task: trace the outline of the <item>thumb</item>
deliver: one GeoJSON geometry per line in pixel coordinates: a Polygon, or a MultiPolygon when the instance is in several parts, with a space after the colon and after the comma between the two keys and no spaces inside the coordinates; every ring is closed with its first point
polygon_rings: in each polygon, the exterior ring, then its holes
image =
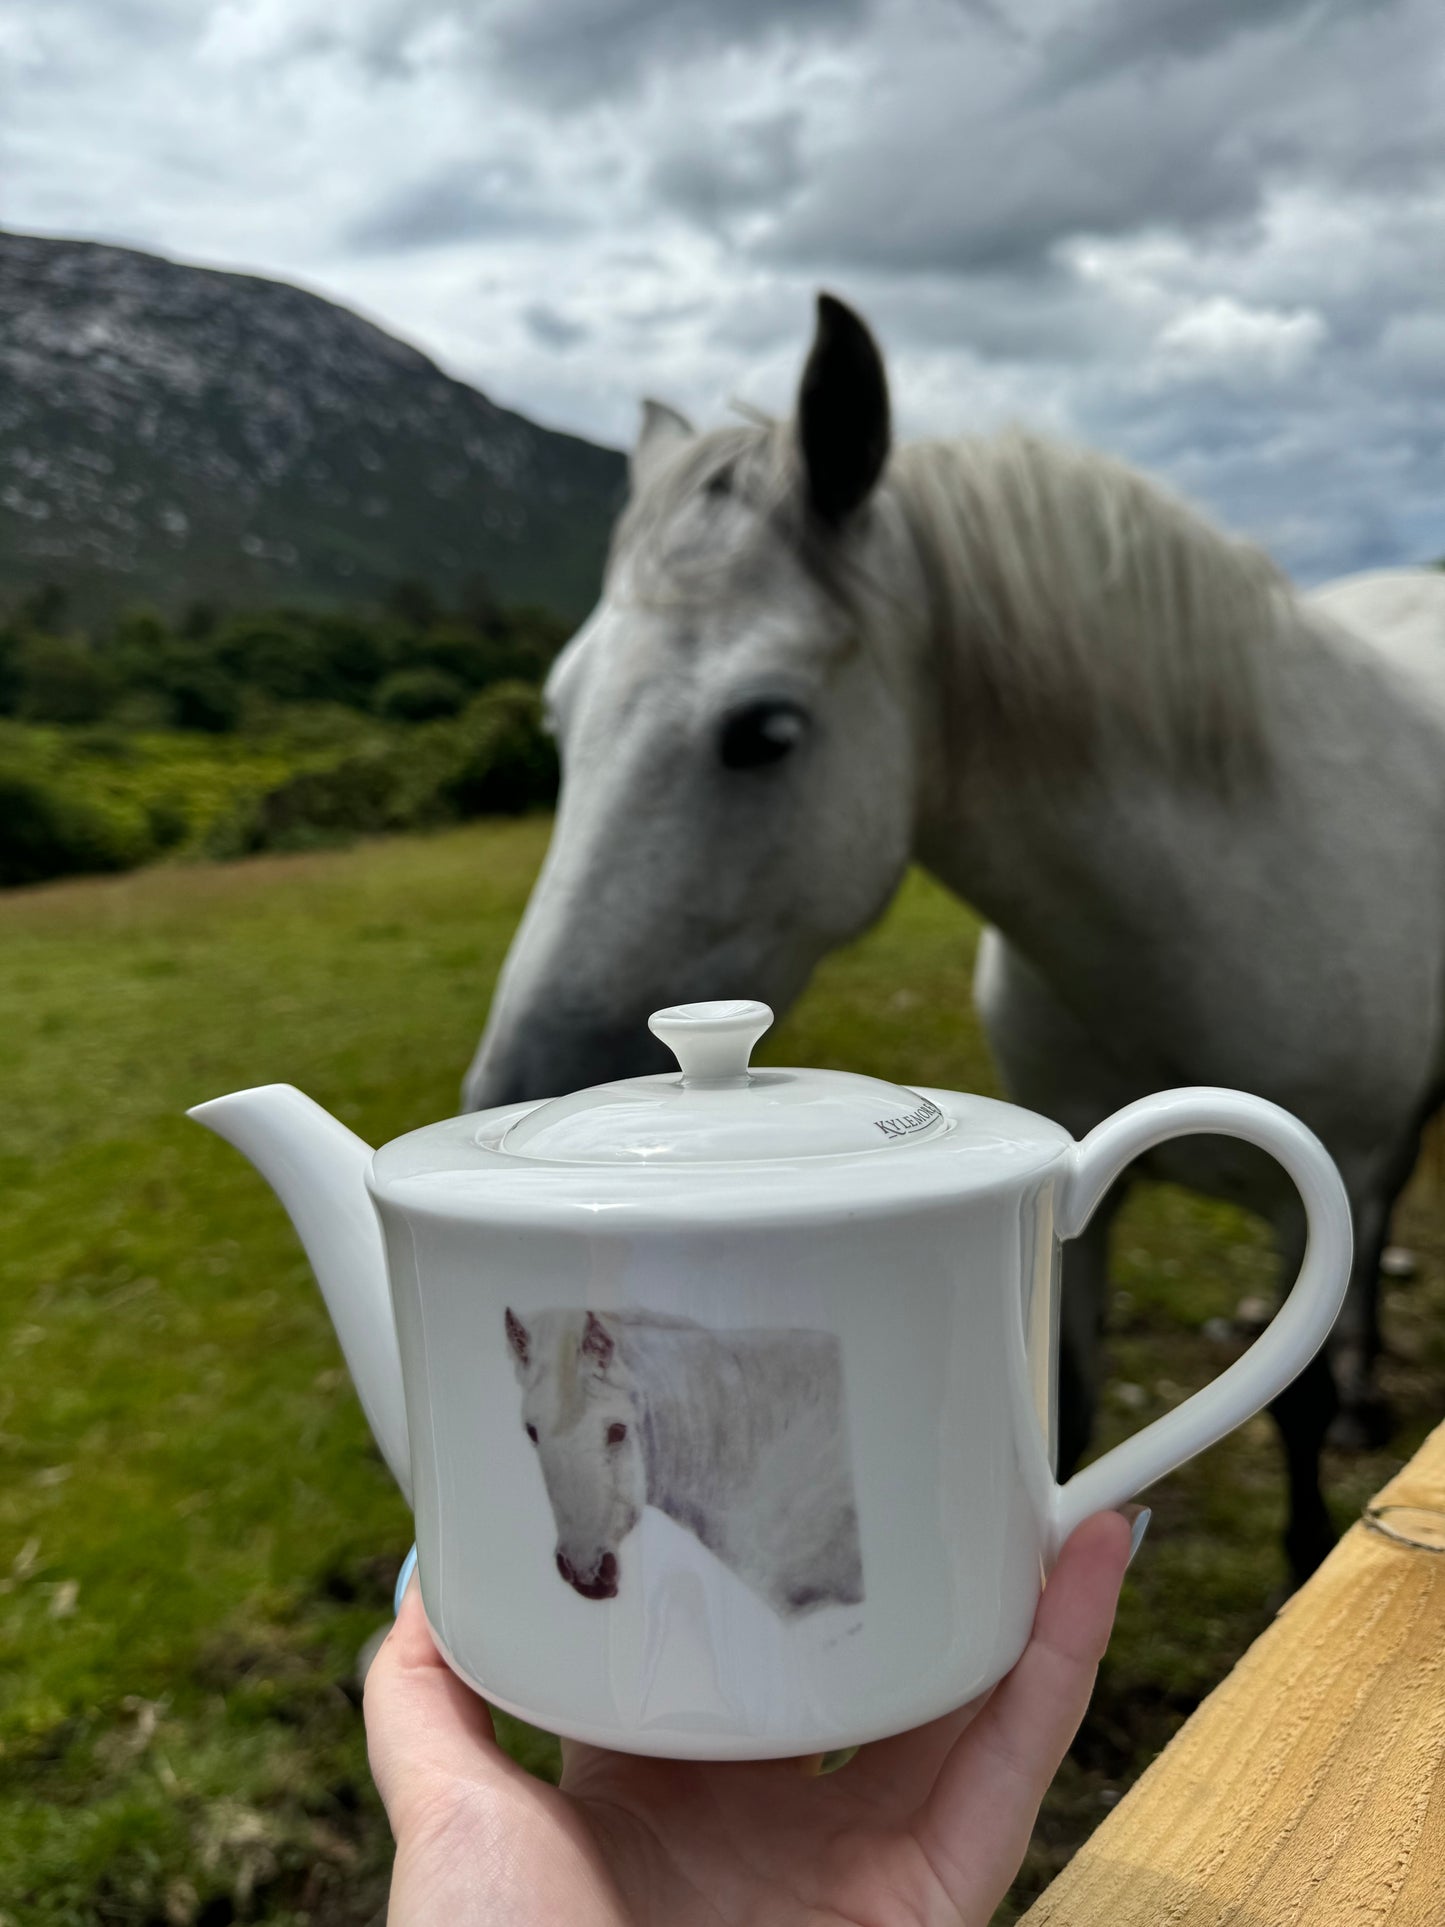
{"type": "Polygon", "coordinates": [[[1029,1645],[1011,1673],[1001,1682],[947,1759],[922,1819],[920,1842],[952,1888],[967,1891],[986,1915],[1007,1888],[1022,1861],[1040,1802],[1084,1715],[1109,1634],[1130,1550],[1130,1528],[1120,1515],[1106,1512],[1083,1523],[1067,1542],[1042,1594],[1029,1645]]]}
{"type": "Polygon", "coordinates": [[[407,1586],[394,1624],[366,1675],[363,1706],[371,1770],[397,1838],[424,1812],[433,1813],[448,1800],[483,1785],[500,1783],[520,1773],[496,1743],[489,1706],[450,1669],[433,1641],[424,1612],[418,1583],[414,1575],[407,1586]]]}

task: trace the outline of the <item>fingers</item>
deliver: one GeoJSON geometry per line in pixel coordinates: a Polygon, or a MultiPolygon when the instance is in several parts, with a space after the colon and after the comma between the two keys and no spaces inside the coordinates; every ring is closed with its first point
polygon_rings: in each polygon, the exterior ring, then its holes
{"type": "Polygon", "coordinates": [[[452,1672],[437,1650],[428,1627],[415,1577],[407,1588],[395,1623],[367,1673],[364,1690],[364,1712],[371,1768],[394,1832],[398,1837],[414,1815],[431,1808],[449,1788],[509,1775],[516,1770],[496,1743],[489,1707],[452,1672]]]}
{"type": "Polygon", "coordinates": [[[915,1814],[931,1792],[942,1766],[969,1725],[978,1717],[987,1701],[986,1696],[917,1728],[864,1746],[846,1774],[849,1791],[869,1799],[880,1812],[891,1812],[901,1817],[915,1814]]]}
{"type": "Polygon", "coordinates": [[[1104,1513],[1085,1522],[1068,1541],[1041,1598],[1028,1647],[944,1763],[917,1834],[939,1876],[967,1891],[953,1896],[966,1914],[985,1918],[1020,1866],[1040,1802],[1083,1717],[1108,1638],[1130,1549],[1130,1527],[1117,1513],[1104,1513]]]}

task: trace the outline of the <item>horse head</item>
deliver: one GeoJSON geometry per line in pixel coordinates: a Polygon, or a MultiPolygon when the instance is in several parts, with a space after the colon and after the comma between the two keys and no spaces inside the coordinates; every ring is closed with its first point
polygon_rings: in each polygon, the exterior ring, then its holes
{"type": "Polygon", "coordinates": [[[648,1012],[666,1004],[746,994],[785,1010],[823,955],[867,926],[891,900],[912,850],[923,679],[909,659],[907,628],[928,600],[904,526],[881,482],[889,450],[889,403],[882,358],[865,324],[840,303],[824,295],[792,423],[746,423],[699,434],[675,411],[649,402],[631,464],[631,497],[617,528],[599,606],[558,658],[546,687],[546,708],[562,754],[563,780],[551,847],[498,983],[488,1024],[464,1087],[469,1109],[559,1094],[613,1077],[667,1069],[669,1060],[645,1029],[648,1012]],[[864,605],[886,582],[890,648],[877,648],[864,605]]]}
{"type": "Polygon", "coordinates": [[[636,1524],[646,1497],[646,1478],[631,1377],[618,1355],[615,1334],[593,1313],[550,1311],[535,1314],[527,1325],[508,1307],[505,1318],[506,1336],[523,1394],[522,1423],[537,1452],[557,1531],[555,1558],[559,1574],[585,1599],[615,1598],[619,1588],[618,1546],[636,1524]]]}

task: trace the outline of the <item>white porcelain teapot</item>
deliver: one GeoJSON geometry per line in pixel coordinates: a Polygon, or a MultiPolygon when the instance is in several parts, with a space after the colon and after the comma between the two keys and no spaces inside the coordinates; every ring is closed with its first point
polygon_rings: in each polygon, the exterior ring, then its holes
{"type": "Polygon", "coordinates": [[[1306,1364],[1333,1325],[1348,1279],[1352,1227],[1343,1185],[1322,1145],[1287,1113],[1241,1092],[1171,1091],[1128,1106],[1077,1144],[1057,1124],[1002,1102],[835,1072],[749,1068],[749,1052],[772,1018],[765,1004],[726,1002],[677,1006],[650,1019],[682,1072],[620,1081],[556,1100],[465,1115],[405,1135],[376,1152],[290,1085],[245,1090],[189,1112],[249,1156],[281,1196],[310,1256],[376,1440],[415,1513],[420,1584],[430,1627],[451,1666],[495,1705],[558,1733],[633,1752],[705,1759],[773,1757],[842,1748],[911,1727],[963,1703],[1001,1678],[1024,1648],[1042,1582],[1066,1534],[1089,1513],[1119,1504],[1259,1410],[1306,1364]],[[1311,1234],[1300,1278],[1271,1326],[1218,1379],[1059,1487],[1052,1476],[1060,1243],[1078,1232],[1115,1176],[1153,1143],[1197,1131],[1241,1137],[1273,1153],[1301,1191],[1311,1234]]]}

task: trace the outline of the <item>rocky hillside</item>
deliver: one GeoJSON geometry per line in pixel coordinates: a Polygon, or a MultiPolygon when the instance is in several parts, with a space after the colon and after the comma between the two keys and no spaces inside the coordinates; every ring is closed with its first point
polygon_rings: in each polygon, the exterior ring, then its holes
{"type": "Polygon", "coordinates": [[[198,599],[235,604],[364,601],[403,578],[418,578],[445,595],[481,575],[505,601],[538,601],[569,617],[583,613],[597,585],[608,527],[624,486],[619,454],[540,428],[441,372],[427,357],[341,307],[282,283],[181,265],[118,247],[0,233],[0,607],[46,580],[64,585],[77,612],[93,619],[142,601],[173,612],[198,599]]]}

